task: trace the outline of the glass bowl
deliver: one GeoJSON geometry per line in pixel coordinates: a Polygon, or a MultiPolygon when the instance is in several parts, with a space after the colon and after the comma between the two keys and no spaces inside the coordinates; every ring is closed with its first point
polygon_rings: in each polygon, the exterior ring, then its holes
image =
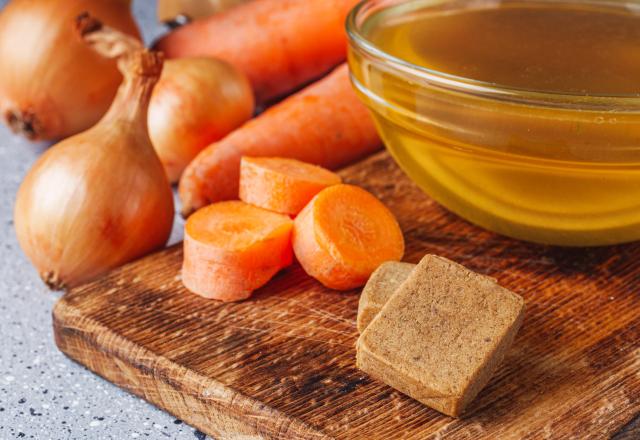
{"type": "MultiPolygon", "coordinates": [[[[367,39],[368,33],[384,9],[402,7],[405,14],[423,7],[437,11],[510,3],[506,0],[477,1],[417,0],[366,0],[354,9],[348,18],[347,27],[350,42],[349,57],[352,81],[361,99],[371,110],[384,143],[398,164],[428,194],[451,211],[480,226],[508,236],[539,243],[570,246],[606,245],[640,239],[640,95],[587,96],[578,94],[549,93],[505,87],[447,74],[415,65],[386,53],[367,39]]],[[[620,1],[589,1],[591,8],[616,8],[622,13],[633,13],[628,4],[620,1]]],[[[570,7],[581,3],[562,1],[570,7]]]]}

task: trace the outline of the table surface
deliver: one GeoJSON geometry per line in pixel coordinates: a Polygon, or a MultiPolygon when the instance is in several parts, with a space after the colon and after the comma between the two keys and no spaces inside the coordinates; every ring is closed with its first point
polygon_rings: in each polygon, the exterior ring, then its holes
{"type": "MultiPolygon", "coordinates": [[[[166,413],[110,384],[64,356],[55,346],[52,335],[51,316],[52,307],[60,295],[48,291],[19,248],[14,231],[12,217],[15,194],[22,179],[33,162],[47,145],[30,143],[12,135],[4,126],[0,126],[0,334],[2,338],[0,345],[0,440],[16,438],[35,439],[122,439],[138,438],[205,439],[204,435],[166,413]]],[[[148,42],[164,30],[155,23],[155,2],[136,0],[134,4],[134,12],[148,42]]],[[[181,238],[182,222],[177,220],[171,242],[178,242],[181,238]]],[[[8,0],[0,0],[0,8],[6,4],[8,0]]]]}
{"type": "MultiPolygon", "coordinates": [[[[60,295],[47,290],[19,248],[14,232],[12,215],[16,192],[21,181],[34,160],[45,150],[46,145],[30,143],[11,134],[4,126],[0,125],[0,334],[2,338],[0,345],[0,440],[15,438],[36,439],[121,439],[137,438],[206,439],[205,435],[144,401],[119,389],[65,357],[56,347],[53,341],[51,318],[52,307],[60,295]]],[[[155,1],[134,0],[134,13],[148,42],[164,31],[155,21],[155,1]]],[[[617,436],[616,440],[640,438],[640,419],[635,419],[617,436]]],[[[177,217],[171,242],[179,242],[182,237],[182,221],[177,217]]],[[[0,0],[0,8],[4,7],[8,0],[0,0]]]]}

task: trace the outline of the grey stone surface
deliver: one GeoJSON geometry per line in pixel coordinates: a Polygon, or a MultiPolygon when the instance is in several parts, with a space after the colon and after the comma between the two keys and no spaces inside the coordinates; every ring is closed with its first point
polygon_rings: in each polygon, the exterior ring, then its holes
{"type": "MultiPolygon", "coordinates": [[[[59,297],[46,289],[18,246],[13,227],[12,214],[16,191],[24,175],[46,145],[29,143],[10,134],[5,127],[0,126],[0,440],[17,438],[34,439],[133,439],[137,438],[204,439],[204,435],[166,413],[123,391],[70,360],[57,350],[53,340],[51,317],[52,306],[59,297]]],[[[164,30],[156,25],[154,15],[155,3],[148,0],[135,0],[134,5],[135,12],[148,42],[164,30]]],[[[172,242],[181,240],[182,222],[177,220],[172,242]]],[[[0,9],[8,1],[0,0],[0,9]]]]}

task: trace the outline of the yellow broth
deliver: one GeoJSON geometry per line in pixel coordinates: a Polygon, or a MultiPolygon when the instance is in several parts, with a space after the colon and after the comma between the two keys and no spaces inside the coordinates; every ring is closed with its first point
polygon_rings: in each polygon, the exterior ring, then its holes
{"type": "Polygon", "coordinates": [[[464,92],[418,77],[399,74],[355,48],[351,50],[350,60],[355,82],[374,114],[386,145],[407,173],[439,202],[460,215],[487,228],[509,235],[537,242],[567,245],[599,245],[640,239],[640,10],[621,3],[482,1],[447,2],[409,1],[379,11],[368,17],[360,29],[368,41],[392,56],[436,72],[438,77],[471,84],[464,92]],[[483,90],[503,89],[499,98],[483,90]]]}

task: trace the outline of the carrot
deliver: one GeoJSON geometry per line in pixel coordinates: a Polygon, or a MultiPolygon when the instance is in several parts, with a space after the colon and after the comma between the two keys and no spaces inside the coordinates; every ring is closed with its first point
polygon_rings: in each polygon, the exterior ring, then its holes
{"type": "Polygon", "coordinates": [[[207,56],[218,58],[229,62],[248,76],[253,86],[259,103],[283,95],[318,77],[345,60],[347,44],[344,22],[348,13],[360,0],[255,0],[238,6],[219,14],[196,21],[180,28],[158,41],[156,48],[164,52],[168,58],[207,56]]]}
{"type": "Polygon", "coordinates": [[[326,78],[287,99],[241,127],[223,139],[201,151],[186,169],[181,179],[179,189],[183,215],[187,215],[195,210],[212,202],[237,198],[241,156],[270,157],[288,157],[334,169],[361,158],[380,148],[381,144],[372,119],[365,106],[358,99],[350,83],[347,66],[342,66],[326,78]]]}
{"type": "Polygon", "coordinates": [[[279,271],[292,263],[291,235],[293,223],[289,217],[252,206],[240,201],[231,201],[215,204],[204,208],[189,218],[185,226],[184,257],[182,272],[182,281],[187,289],[203,297],[225,301],[238,301],[248,298],[253,291],[263,286],[279,271]]]}
{"type": "Polygon", "coordinates": [[[404,253],[404,241],[402,232],[393,214],[375,197],[363,189],[350,185],[341,184],[326,188],[313,198],[311,202],[303,209],[294,222],[293,245],[295,255],[306,272],[327,287],[339,290],[346,290],[362,286],[379,265],[387,261],[399,261],[404,253]]]}
{"type": "Polygon", "coordinates": [[[260,158],[242,157],[240,168],[240,199],[248,203],[273,211],[294,216],[298,214],[317,193],[329,186],[341,183],[341,178],[336,174],[323,168],[293,159],[279,158],[260,158]]]}

